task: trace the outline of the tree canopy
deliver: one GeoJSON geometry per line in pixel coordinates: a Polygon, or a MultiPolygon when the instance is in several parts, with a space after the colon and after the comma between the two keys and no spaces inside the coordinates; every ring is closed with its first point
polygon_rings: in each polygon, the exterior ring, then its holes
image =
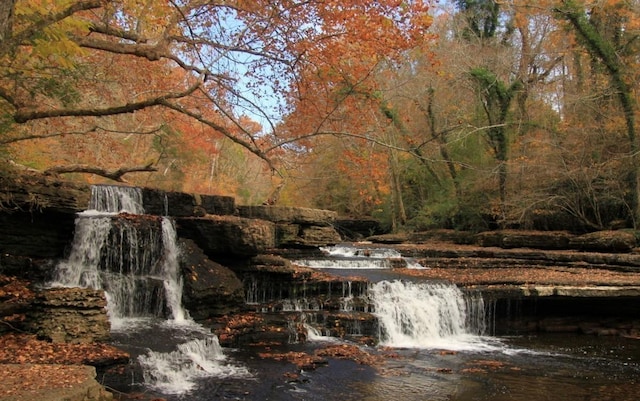
{"type": "Polygon", "coordinates": [[[248,203],[276,199],[282,203],[334,209],[342,213],[380,217],[392,227],[480,229],[495,226],[587,230],[619,226],[636,227],[640,218],[640,185],[636,127],[640,6],[636,1],[530,0],[424,2],[420,1],[300,0],[269,1],[15,0],[0,4],[0,158],[57,175],[83,171],[106,177],[174,189],[231,194],[248,203]]]}

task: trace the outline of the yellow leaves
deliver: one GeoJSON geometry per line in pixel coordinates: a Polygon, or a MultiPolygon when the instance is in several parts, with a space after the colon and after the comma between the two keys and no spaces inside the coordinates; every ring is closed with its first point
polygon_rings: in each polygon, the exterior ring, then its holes
{"type": "MultiPolygon", "coordinates": [[[[31,48],[29,50],[27,64],[37,65],[41,63],[52,64],[57,67],[69,69],[74,67],[74,58],[83,55],[84,51],[69,37],[73,35],[81,35],[87,33],[89,28],[89,21],[74,15],[45,26],[30,39],[31,48]]],[[[17,33],[24,31],[37,24],[64,10],[75,2],[67,0],[23,0],[17,2],[15,11],[16,17],[16,23],[14,29],[17,33]]]]}

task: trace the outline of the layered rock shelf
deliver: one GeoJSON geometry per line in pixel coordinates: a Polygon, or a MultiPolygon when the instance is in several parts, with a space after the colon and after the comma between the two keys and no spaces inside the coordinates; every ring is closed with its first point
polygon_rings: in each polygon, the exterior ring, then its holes
{"type": "MultiPolygon", "coordinates": [[[[184,283],[183,302],[192,318],[214,329],[223,345],[261,344],[305,341],[310,322],[323,333],[373,344],[376,321],[365,305],[357,304],[358,296],[368,291],[367,279],[338,277],[293,265],[290,260],[321,254],[318,248],[355,238],[368,239],[362,246],[388,246],[420,262],[426,269],[409,269],[402,263],[393,263],[395,273],[409,277],[451,281],[466,291],[482,293],[496,332],[555,331],[640,337],[640,256],[633,231],[610,231],[593,233],[498,231],[477,234],[442,230],[422,233],[383,235],[376,221],[342,218],[332,211],[288,207],[236,205],[234,198],[143,189],[143,207],[148,215],[171,217],[175,222],[181,252],[180,269],[184,283]],[[292,302],[307,302],[300,308],[317,311],[311,316],[298,314],[292,302]],[[357,299],[344,314],[344,298],[357,299]]],[[[0,331],[22,330],[52,341],[77,343],[109,340],[109,329],[103,292],[81,289],[43,289],[42,284],[51,278],[54,265],[66,256],[73,233],[76,214],[87,208],[91,192],[90,187],[37,176],[0,177],[0,276],[3,289],[0,293],[0,331]],[[28,296],[16,295],[18,285],[28,296]]],[[[120,219],[146,219],[146,224],[158,226],[159,217],[120,215],[120,219]]]]}

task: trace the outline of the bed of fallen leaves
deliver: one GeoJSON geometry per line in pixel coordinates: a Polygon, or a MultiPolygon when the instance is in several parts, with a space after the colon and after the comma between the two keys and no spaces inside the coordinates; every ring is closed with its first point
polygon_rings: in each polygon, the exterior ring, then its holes
{"type": "Polygon", "coordinates": [[[25,319],[25,308],[30,304],[34,297],[34,293],[29,287],[30,283],[27,281],[0,274],[0,323],[6,327],[0,327],[0,332],[4,329],[13,329],[25,319]]]}
{"type": "Polygon", "coordinates": [[[115,347],[106,344],[98,343],[73,344],[67,343],[56,343],[40,340],[33,334],[11,333],[0,337],[0,364],[40,364],[83,365],[102,366],[128,362],[129,354],[115,347]]]}
{"type": "Polygon", "coordinates": [[[0,399],[5,397],[21,395],[25,397],[30,396],[36,396],[38,392],[43,390],[50,391],[56,389],[71,388],[86,381],[89,377],[85,366],[71,365],[30,365],[26,366],[14,365],[7,365],[2,367],[2,385],[0,385],[0,399]]]}
{"type": "Polygon", "coordinates": [[[80,344],[56,343],[40,340],[34,335],[21,333],[11,333],[0,336],[0,381],[0,398],[20,394],[25,397],[36,394],[40,391],[55,389],[71,388],[89,379],[85,365],[102,366],[128,362],[130,356],[121,350],[106,344],[92,343],[80,344]]]}

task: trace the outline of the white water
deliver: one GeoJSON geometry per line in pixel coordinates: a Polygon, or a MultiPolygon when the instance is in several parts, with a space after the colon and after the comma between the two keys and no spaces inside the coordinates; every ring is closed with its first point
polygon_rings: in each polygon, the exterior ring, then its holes
{"type": "Polygon", "coordinates": [[[143,214],[142,193],[138,188],[108,186],[93,186],[89,209],[78,215],[72,248],[68,259],[58,264],[52,286],[104,289],[108,303],[107,307],[112,330],[126,332],[149,327],[154,322],[149,318],[167,317],[171,325],[180,326],[179,331],[187,330],[199,337],[177,345],[177,350],[169,352],[157,352],[150,349],[138,359],[142,367],[146,385],[174,394],[186,393],[194,388],[197,378],[206,377],[248,376],[248,372],[227,362],[215,335],[208,332],[191,320],[181,301],[183,283],[179,268],[180,251],[176,241],[176,231],[171,219],[163,217],[158,230],[153,230],[153,223],[141,230],[128,219],[116,217],[120,213],[143,214]]]}
{"type": "Polygon", "coordinates": [[[400,348],[438,348],[452,350],[484,350],[492,347],[481,335],[484,329],[483,302],[481,297],[468,298],[453,284],[430,282],[416,283],[396,280],[394,281],[382,281],[372,285],[369,293],[375,309],[375,314],[379,320],[381,345],[400,348]]]}
{"type": "Polygon", "coordinates": [[[143,205],[142,192],[139,188],[134,187],[116,186],[98,185],[91,188],[91,196],[88,210],[98,212],[116,214],[121,213],[144,214],[144,209],[143,205]]]}
{"type": "Polygon", "coordinates": [[[174,352],[159,352],[149,351],[144,355],[138,356],[138,361],[143,369],[143,375],[146,385],[167,394],[182,394],[192,391],[197,385],[197,381],[202,378],[213,377],[223,378],[227,377],[248,378],[252,376],[246,368],[229,363],[216,336],[210,333],[203,338],[198,338],[179,344],[174,352]]]}
{"type": "Polygon", "coordinates": [[[183,308],[181,300],[183,285],[182,277],[179,273],[179,249],[176,242],[177,235],[173,221],[163,216],[162,225],[164,255],[163,272],[163,280],[166,296],[167,305],[173,320],[177,322],[182,322],[188,319],[188,312],[183,308]]]}

